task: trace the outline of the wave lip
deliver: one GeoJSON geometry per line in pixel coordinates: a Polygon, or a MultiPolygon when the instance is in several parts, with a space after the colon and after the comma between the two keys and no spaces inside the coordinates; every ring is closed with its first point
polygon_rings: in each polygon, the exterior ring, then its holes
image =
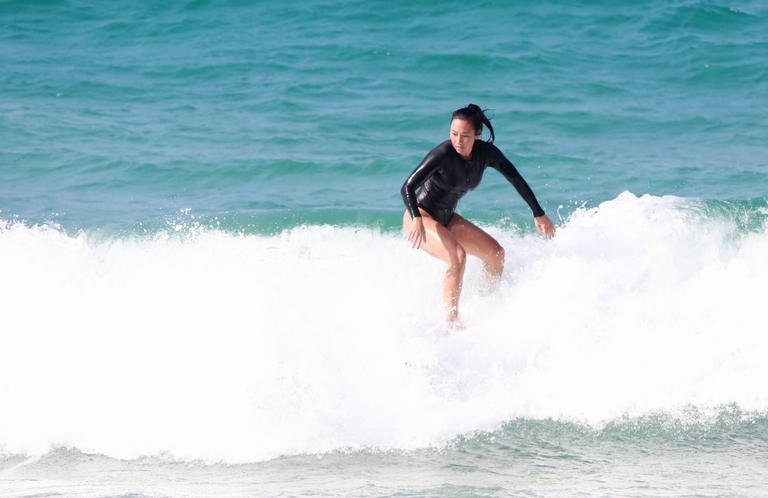
{"type": "Polygon", "coordinates": [[[302,226],[274,235],[241,235],[210,229],[111,238],[85,232],[70,235],[53,226],[0,225],[0,302],[7,304],[0,319],[5,344],[0,353],[0,446],[9,454],[45,454],[51,446],[72,447],[117,458],[162,455],[191,460],[252,462],[289,454],[320,453],[341,448],[411,449],[445,445],[460,435],[493,430],[514,419],[553,420],[603,428],[619,420],[659,413],[677,417],[687,409],[710,410],[733,405],[748,415],[768,412],[768,397],[760,380],[766,378],[768,345],[762,326],[762,286],[768,276],[766,225],[739,222],[723,207],[675,197],[636,196],[627,192],[594,208],[578,210],[563,223],[554,241],[494,226],[485,227],[507,248],[506,275],[496,292],[486,291],[478,261],[469,261],[463,298],[465,332],[446,334],[440,326],[442,263],[410,249],[400,234],[358,227],[302,226]]]}

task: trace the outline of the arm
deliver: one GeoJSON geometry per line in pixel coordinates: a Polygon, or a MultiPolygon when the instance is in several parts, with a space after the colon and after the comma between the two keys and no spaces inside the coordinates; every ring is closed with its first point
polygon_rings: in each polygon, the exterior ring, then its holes
{"type": "Polygon", "coordinates": [[[544,216],[546,214],[538,202],[532,190],[514,166],[503,154],[497,147],[491,145],[492,149],[491,158],[489,165],[500,172],[516,189],[522,198],[526,201],[533,213],[534,217],[544,216]]]}
{"type": "Polygon", "coordinates": [[[421,216],[418,208],[416,191],[433,172],[439,167],[443,152],[444,147],[442,145],[435,148],[428,153],[421,162],[408,177],[401,188],[401,195],[406,206],[412,218],[420,218],[421,216]]]}
{"type": "Polygon", "coordinates": [[[413,247],[418,249],[426,239],[426,234],[421,214],[418,207],[416,191],[433,172],[439,167],[441,158],[443,154],[444,147],[438,146],[428,153],[418,166],[409,176],[401,188],[401,195],[413,221],[409,232],[408,239],[411,243],[413,247]]]}
{"type": "Polygon", "coordinates": [[[497,170],[514,186],[520,195],[526,202],[533,213],[535,225],[538,231],[547,238],[554,236],[555,231],[555,227],[538,202],[532,190],[514,166],[503,154],[497,147],[491,145],[492,149],[491,160],[488,164],[497,170]]]}

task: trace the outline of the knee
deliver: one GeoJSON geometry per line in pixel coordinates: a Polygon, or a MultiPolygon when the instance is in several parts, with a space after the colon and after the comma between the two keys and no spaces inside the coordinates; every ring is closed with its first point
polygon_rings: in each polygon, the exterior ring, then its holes
{"type": "Polygon", "coordinates": [[[505,251],[503,247],[497,243],[496,246],[493,251],[493,255],[497,261],[503,264],[503,263],[505,259],[505,251]]]}
{"type": "Polygon", "coordinates": [[[495,275],[499,275],[503,272],[505,257],[505,250],[497,243],[489,249],[484,258],[485,268],[487,272],[495,275]]]}

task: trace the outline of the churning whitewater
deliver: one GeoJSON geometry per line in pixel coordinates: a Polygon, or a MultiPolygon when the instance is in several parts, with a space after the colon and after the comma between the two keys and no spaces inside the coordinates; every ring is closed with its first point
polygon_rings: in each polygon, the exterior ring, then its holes
{"type": "Polygon", "coordinates": [[[764,329],[764,284],[768,279],[768,233],[764,206],[745,213],[748,223],[709,209],[705,203],[677,197],[636,196],[627,192],[596,207],[577,209],[561,224],[557,237],[550,242],[512,228],[484,227],[507,248],[506,272],[499,289],[486,289],[479,261],[469,260],[463,299],[465,330],[446,332],[440,325],[442,264],[411,249],[400,233],[363,227],[301,226],[273,235],[235,233],[190,225],[146,235],[112,236],[86,231],[71,233],[55,226],[4,220],[0,226],[0,296],[4,344],[0,352],[0,389],[5,407],[0,413],[0,450],[7,454],[41,455],[60,445],[118,458],[165,454],[183,460],[254,462],[282,455],[325,452],[337,449],[411,449],[443,446],[458,436],[493,430],[515,419],[554,419],[597,427],[620,418],[660,413],[676,416],[691,408],[716,411],[732,405],[749,414],[767,411],[768,339],[764,329]]]}

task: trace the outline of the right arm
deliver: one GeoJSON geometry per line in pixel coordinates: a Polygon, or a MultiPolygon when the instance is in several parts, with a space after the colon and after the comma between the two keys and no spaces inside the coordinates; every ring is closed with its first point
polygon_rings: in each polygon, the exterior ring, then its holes
{"type": "Polygon", "coordinates": [[[413,219],[421,217],[418,207],[416,191],[439,166],[444,153],[443,151],[444,147],[441,145],[431,150],[424,158],[408,177],[401,188],[401,195],[406,207],[413,219]]]}
{"type": "Polygon", "coordinates": [[[412,224],[408,235],[408,239],[411,243],[413,247],[418,249],[422,243],[426,240],[426,235],[421,214],[418,207],[416,191],[439,166],[442,155],[442,147],[438,146],[427,154],[421,162],[408,177],[401,188],[401,195],[412,219],[412,224]]]}

